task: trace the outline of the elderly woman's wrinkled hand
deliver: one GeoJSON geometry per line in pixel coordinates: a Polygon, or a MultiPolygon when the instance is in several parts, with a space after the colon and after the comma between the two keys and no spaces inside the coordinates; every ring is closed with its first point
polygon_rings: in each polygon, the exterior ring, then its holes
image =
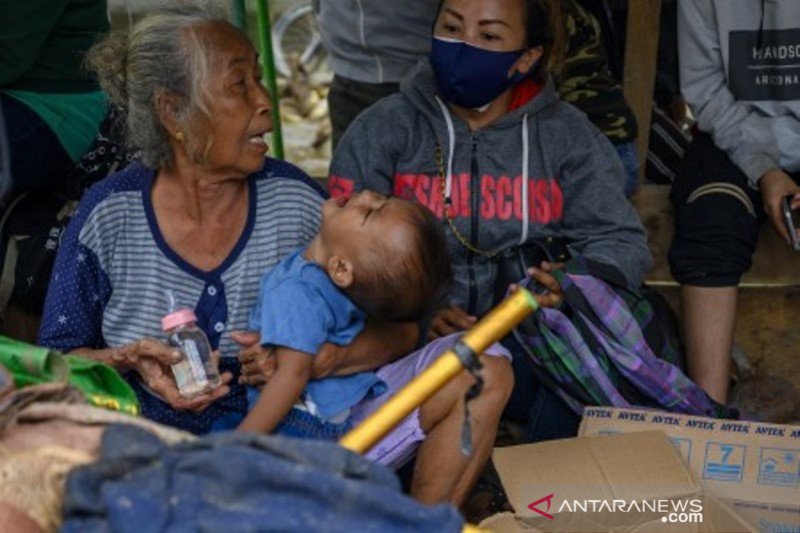
{"type": "Polygon", "coordinates": [[[109,362],[114,366],[121,369],[135,368],[140,364],[143,359],[150,359],[165,365],[171,365],[180,361],[182,357],[180,351],[168,346],[162,342],[152,338],[142,338],[140,340],[112,349],[109,362]]]}
{"type": "MultiPolygon", "coordinates": [[[[232,377],[230,373],[221,374],[221,385],[215,389],[204,394],[190,398],[186,398],[180,395],[170,366],[181,360],[180,352],[154,339],[146,338],[117,348],[112,354],[112,361],[121,368],[130,368],[137,372],[148,388],[177,410],[202,411],[215,401],[229,392],[228,384],[232,377]]],[[[218,352],[214,352],[213,356],[217,361],[219,356],[218,352]]]]}
{"type": "Polygon", "coordinates": [[[244,385],[258,387],[263,386],[274,374],[277,367],[276,362],[271,349],[265,348],[260,344],[260,335],[256,332],[236,331],[231,333],[231,338],[242,348],[239,354],[238,358],[241,365],[241,373],[239,379],[239,383],[244,385]]]}

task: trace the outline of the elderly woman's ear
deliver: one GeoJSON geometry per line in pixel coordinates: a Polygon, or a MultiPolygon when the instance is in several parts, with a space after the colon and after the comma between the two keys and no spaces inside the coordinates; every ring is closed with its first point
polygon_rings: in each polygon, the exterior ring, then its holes
{"type": "Polygon", "coordinates": [[[162,89],[157,91],[154,98],[156,111],[163,126],[171,138],[181,142],[185,141],[185,133],[182,129],[179,117],[182,104],[182,98],[169,91],[162,89]]]}

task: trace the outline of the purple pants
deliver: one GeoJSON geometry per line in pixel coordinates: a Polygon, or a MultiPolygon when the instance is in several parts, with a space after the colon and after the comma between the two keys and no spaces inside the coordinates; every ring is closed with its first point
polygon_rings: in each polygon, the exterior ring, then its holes
{"type": "MultiPolygon", "coordinates": [[[[454,345],[461,335],[460,333],[434,340],[421,349],[392,363],[379,368],[376,373],[388,386],[387,392],[380,396],[360,403],[353,408],[352,417],[353,425],[357,425],[384,404],[398,391],[433,363],[437,358],[454,345]]],[[[421,426],[419,407],[410,414],[390,433],[365,454],[368,459],[396,470],[411,459],[426,436],[421,426]]],[[[499,344],[495,343],[483,355],[502,357],[511,360],[511,354],[499,344]]]]}

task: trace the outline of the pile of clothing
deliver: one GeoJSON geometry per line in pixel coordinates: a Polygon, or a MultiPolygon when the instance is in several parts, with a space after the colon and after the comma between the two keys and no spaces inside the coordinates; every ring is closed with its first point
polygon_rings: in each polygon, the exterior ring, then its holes
{"type": "Polygon", "coordinates": [[[61,523],[64,486],[67,474],[78,465],[89,464],[99,456],[102,433],[110,424],[121,423],[138,425],[170,442],[178,442],[191,439],[190,435],[157,425],[133,416],[139,411],[136,396],[122,377],[108,366],[76,357],[66,357],[53,351],[0,337],[0,481],[0,523],[4,524],[3,531],[24,532],[55,531],[61,523]]]}
{"type": "Polygon", "coordinates": [[[108,366],[21,343],[0,337],[0,520],[4,533],[76,532],[245,531],[461,531],[464,518],[450,505],[424,506],[402,494],[400,484],[394,473],[330,442],[301,440],[277,436],[219,433],[201,438],[139,418],[137,399],[123,378],[108,366]]]}

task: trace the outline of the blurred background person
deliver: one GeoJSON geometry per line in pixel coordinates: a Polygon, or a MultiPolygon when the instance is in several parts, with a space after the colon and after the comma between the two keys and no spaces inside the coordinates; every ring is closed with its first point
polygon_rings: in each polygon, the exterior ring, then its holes
{"type": "Polygon", "coordinates": [[[430,51],[430,35],[441,0],[408,0],[401,2],[381,0],[314,0],[322,38],[334,76],[328,97],[332,130],[332,150],[335,150],[343,133],[359,113],[382,98],[398,91],[400,81],[417,63],[421,57],[427,57],[430,51]]]}
{"type": "Polygon", "coordinates": [[[97,133],[106,111],[106,98],[93,75],[87,72],[82,65],[85,52],[100,36],[109,30],[106,0],[5,0],[0,11],[0,96],[5,116],[5,128],[11,156],[10,168],[13,181],[9,196],[29,191],[48,190],[58,186],[65,175],[89,147],[97,133]]]}

